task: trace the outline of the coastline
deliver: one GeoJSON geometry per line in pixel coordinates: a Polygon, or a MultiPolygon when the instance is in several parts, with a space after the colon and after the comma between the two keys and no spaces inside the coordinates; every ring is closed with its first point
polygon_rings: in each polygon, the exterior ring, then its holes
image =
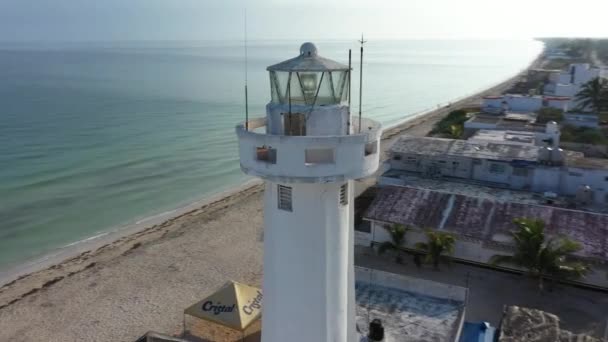
{"type": "MultiPolygon", "coordinates": [[[[252,180],[178,209],[146,218],[131,225],[92,237],[66,247],[42,259],[18,267],[12,271],[0,273],[0,315],[19,302],[29,305],[22,301],[32,295],[40,293],[58,283],[89,270],[97,271],[107,265],[119,263],[142,248],[154,244],[165,243],[175,237],[180,237],[193,231],[194,220],[198,229],[204,224],[219,221],[222,215],[253,202],[258,202],[263,189],[259,180],[252,180]]],[[[513,76],[475,94],[456,99],[448,105],[411,115],[384,129],[381,146],[384,152],[399,134],[426,135],[437,121],[452,110],[459,107],[477,105],[483,96],[490,94],[501,93],[508,89],[529,69],[537,66],[541,61],[540,54],[524,69],[513,76]]],[[[261,222],[261,212],[252,205],[250,213],[257,217],[243,217],[248,221],[261,222]]],[[[251,282],[257,282],[259,274],[255,272],[251,282]]],[[[369,186],[364,182],[360,182],[360,186],[369,186]]]]}

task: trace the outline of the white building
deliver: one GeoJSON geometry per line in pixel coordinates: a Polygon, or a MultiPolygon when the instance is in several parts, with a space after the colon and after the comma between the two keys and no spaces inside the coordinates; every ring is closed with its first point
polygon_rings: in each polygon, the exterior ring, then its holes
{"type": "Polygon", "coordinates": [[[424,177],[450,179],[510,189],[524,190],[540,193],[550,192],[571,198],[573,205],[604,210],[608,207],[608,159],[585,158],[581,152],[564,151],[559,149],[560,133],[556,123],[550,123],[543,134],[538,133],[534,135],[517,132],[482,131],[468,140],[459,140],[436,138],[403,136],[391,146],[389,162],[390,170],[379,178],[381,184],[401,185],[399,172],[418,174],[424,177]]]}
{"type": "Polygon", "coordinates": [[[370,176],[378,169],[381,125],[373,120],[352,118],[348,104],[350,73],[349,66],[318,56],[316,47],[311,43],[301,45],[299,56],[269,67],[272,100],[266,107],[266,117],[252,120],[237,127],[241,168],[245,173],[265,179],[264,210],[264,269],[263,286],[264,296],[262,340],[266,342],[311,341],[349,342],[356,340],[354,283],[353,180],[370,176]]]}
{"type": "Polygon", "coordinates": [[[518,112],[523,113],[536,112],[544,107],[550,107],[567,111],[570,98],[557,96],[524,95],[518,94],[504,94],[506,95],[486,96],[482,98],[482,111],[489,113],[494,113],[498,114],[508,112],[518,112]]]}
{"type": "Polygon", "coordinates": [[[544,88],[544,94],[547,95],[562,97],[570,97],[571,99],[568,107],[571,109],[577,108],[578,103],[573,99],[580,90],[582,85],[596,78],[601,76],[601,70],[598,68],[593,68],[587,63],[575,63],[570,65],[568,71],[553,72],[549,77],[549,81],[544,88]]]}

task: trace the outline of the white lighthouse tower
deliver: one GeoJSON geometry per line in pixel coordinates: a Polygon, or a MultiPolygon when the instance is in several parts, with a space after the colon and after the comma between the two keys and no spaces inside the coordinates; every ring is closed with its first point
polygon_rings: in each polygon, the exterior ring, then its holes
{"type": "Polygon", "coordinates": [[[266,118],[257,118],[237,126],[241,168],[247,174],[265,179],[264,212],[264,253],[262,342],[307,341],[348,342],[355,341],[354,257],[353,250],[354,193],[353,180],[372,175],[378,169],[381,126],[376,121],[351,117],[349,105],[350,71],[349,66],[321,57],[312,43],[303,43],[298,56],[267,68],[270,74],[271,102],[266,106],[266,118]]]}

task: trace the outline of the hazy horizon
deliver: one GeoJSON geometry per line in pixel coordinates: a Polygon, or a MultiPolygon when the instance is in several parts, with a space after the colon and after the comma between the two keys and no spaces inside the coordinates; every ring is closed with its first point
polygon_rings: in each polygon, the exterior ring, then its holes
{"type": "Polygon", "coordinates": [[[277,0],[261,0],[256,2],[243,0],[229,0],[218,4],[210,1],[182,0],[178,3],[165,0],[108,0],[101,2],[82,0],[4,0],[0,5],[0,42],[103,42],[126,41],[209,41],[242,40],[244,35],[244,16],[246,8],[248,37],[252,40],[355,40],[363,31],[368,39],[385,40],[437,39],[441,40],[494,39],[529,39],[537,37],[608,37],[608,27],[600,25],[608,5],[592,0],[580,0],[575,3],[563,0],[552,1],[546,0],[531,1],[514,0],[505,5],[479,0],[465,0],[458,2],[446,0],[429,0],[422,3],[412,3],[395,0],[384,0],[381,5],[367,0],[338,0],[331,2],[316,0],[295,0],[288,3],[277,0]]]}

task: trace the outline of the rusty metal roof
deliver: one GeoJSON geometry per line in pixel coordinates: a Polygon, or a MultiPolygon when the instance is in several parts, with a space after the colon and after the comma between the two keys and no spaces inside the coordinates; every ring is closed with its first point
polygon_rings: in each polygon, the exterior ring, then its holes
{"type": "Polygon", "coordinates": [[[432,229],[450,232],[462,237],[489,243],[512,244],[511,239],[504,239],[517,227],[512,223],[515,218],[531,218],[544,220],[548,234],[552,236],[567,236],[581,243],[583,248],[577,255],[584,257],[608,261],[608,215],[546,206],[499,201],[494,199],[469,196],[409,187],[387,186],[381,189],[364,215],[366,219],[407,225],[419,229],[432,229]]]}

